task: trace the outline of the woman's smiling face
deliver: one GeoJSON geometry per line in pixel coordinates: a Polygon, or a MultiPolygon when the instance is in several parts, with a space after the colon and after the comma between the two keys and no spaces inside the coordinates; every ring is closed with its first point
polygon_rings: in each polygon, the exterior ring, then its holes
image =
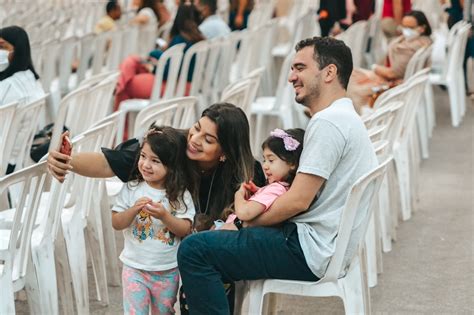
{"type": "Polygon", "coordinates": [[[212,120],[205,116],[203,116],[190,128],[187,139],[188,143],[186,153],[188,158],[197,162],[200,169],[203,170],[209,170],[215,167],[219,162],[219,160],[223,153],[217,134],[217,125],[212,120]]]}

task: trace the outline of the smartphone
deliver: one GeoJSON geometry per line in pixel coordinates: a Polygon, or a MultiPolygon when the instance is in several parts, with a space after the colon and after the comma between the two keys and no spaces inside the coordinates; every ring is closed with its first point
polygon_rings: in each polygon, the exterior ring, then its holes
{"type": "Polygon", "coordinates": [[[72,144],[68,136],[64,136],[63,139],[59,152],[63,154],[68,155],[70,156],[72,151],[72,144]]]}

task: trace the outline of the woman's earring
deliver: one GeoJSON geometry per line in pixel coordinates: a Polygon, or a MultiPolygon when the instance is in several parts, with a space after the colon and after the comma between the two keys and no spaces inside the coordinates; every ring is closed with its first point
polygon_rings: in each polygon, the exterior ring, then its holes
{"type": "Polygon", "coordinates": [[[219,159],[220,162],[225,162],[226,161],[226,157],[225,156],[221,156],[219,159]]]}

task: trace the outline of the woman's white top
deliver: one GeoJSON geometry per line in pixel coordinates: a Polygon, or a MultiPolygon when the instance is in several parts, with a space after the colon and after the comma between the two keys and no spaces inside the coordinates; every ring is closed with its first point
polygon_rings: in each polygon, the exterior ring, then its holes
{"type": "Polygon", "coordinates": [[[14,102],[18,102],[21,104],[27,104],[37,100],[45,95],[45,93],[41,85],[34,75],[32,71],[28,70],[17,72],[11,76],[1,81],[0,82],[0,105],[6,104],[14,102]]]}

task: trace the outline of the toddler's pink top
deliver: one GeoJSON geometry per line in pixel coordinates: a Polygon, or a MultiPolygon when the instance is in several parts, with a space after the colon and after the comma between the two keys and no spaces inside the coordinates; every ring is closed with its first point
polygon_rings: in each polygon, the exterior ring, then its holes
{"type": "MultiPolygon", "coordinates": [[[[265,186],[258,189],[248,200],[257,202],[265,206],[263,213],[267,211],[273,203],[277,197],[281,196],[284,193],[289,189],[289,184],[285,182],[275,182],[265,186]]],[[[233,222],[236,217],[236,214],[232,214],[227,217],[226,223],[233,222]]]]}
{"type": "Polygon", "coordinates": [[[264,213],[268,210],[275,200],[277,198],[286,192],[289,188],[289,184],[285,182],[275,182],[265,186],[257,190],[254,195],[253,195],[247,200],[257,202],[265,206],[264,213]]]}

